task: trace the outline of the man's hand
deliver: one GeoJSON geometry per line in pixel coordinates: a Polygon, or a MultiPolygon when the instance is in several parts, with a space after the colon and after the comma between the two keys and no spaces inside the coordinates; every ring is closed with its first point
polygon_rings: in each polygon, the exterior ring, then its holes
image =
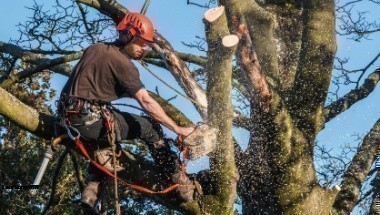
{"type": "Polygon", "coordinates": [[[183,135],[185,137],[191,134],[195,129],[195,127],[178,127],[178,129],[179,130],[175,131],[178,135],[183,135]]]}

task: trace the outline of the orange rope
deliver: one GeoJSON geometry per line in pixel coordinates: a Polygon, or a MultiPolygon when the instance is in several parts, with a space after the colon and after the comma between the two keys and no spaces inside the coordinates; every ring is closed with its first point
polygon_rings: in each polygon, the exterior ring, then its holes
{"type": "MultiPolygon", "coordinates": [[[[144,193],[151,194],[165,194],[175,189],[180,186],[182,186],[178,183],[177,183],[163,190],[159,191],[154,191],[144,187],[128,183],[121,179],[116,177],[117,180],[124,185],[129,187],[135,190],[137,190],[144,193]]],[[[110,171],[92,159],[91,158],[83,144],[81,140],[77,137],[75,137],[75,141],[76,145],[80,150],[83,155],[96,167],[108,175],[114,178],[115,178],[115,175],[110,171]]],[[[182,174],[181,177],[184,177],[185,173],[185,164],[184,166],[185,161],[183,160],[181,167],[182,174]]],[[[183,153],[183,159],[185,159],[185,155],[187,148],[185,145],[183,148],[184,155],[183,153]]],[[[182,136],[179,136],[178,140],[179,144],[182,142],[182,136]]]]}

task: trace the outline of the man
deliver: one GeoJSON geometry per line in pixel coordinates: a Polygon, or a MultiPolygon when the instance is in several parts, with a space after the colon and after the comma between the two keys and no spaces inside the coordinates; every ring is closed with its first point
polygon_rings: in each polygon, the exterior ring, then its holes
{"type": "MultiPolygon", "coordinates": [[[[124,112],[113,111],[119,128],[119,139],[141,139],[146,142],[156,163],[162,164],[166,172],[170,176],[173,183],[179,183],[186,186],[180,186],[177,190],[184,201],[192,201],[194,189],[191,182],[187,176],[181,177],[180,162],[177,155],[171,151],[169,145],[162,140],[161,129],[158,122],[179,135],[187,136],[193,131],[195,127],[180,127],[165,113],[163,109],[148,93],[141,82],[138,70],[130,59],[141,59],[147,49],[149,43],[153,43],[154,29],[153,24],[146,16],[136,13],[128,13],[118,25],[119,39],[112,43],[97,43],[87,48],[63,89],[61,96],[61,103],[66,113],[75,110],[75,114],[66,115],[65,119],[78,129],[82,138],[99,143],[105,136],[104,120],[99,113],[101,108],[118,98],[129,97],[136,99],[144,110],[150,115],[151,119],[124,112]]],[[[99,193],[99,184],[103,177],[93,166],[91,171],[95,174],[82,194],[81,201],[91,207],[95,206],[99,193]]],[[[114,169],[123,168],[114,164],[114,169]]]]}

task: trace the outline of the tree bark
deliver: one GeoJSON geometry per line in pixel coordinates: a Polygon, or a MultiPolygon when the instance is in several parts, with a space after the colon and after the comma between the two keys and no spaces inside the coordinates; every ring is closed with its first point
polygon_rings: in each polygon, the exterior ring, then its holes
{"type": "Polygon", "coordinates": [[[228,23],[230,28],[232,32],[238,36],[240,41],[237,48],[236,53],[237,60],[238,64],[242,69],[243,74],[244,85],[248,90],[249,96],[253,99],[255,103],[259,103],[262,108],[268,110],[271,103],[271,96],[270,89],[267,82],[262,70],[261,71],[261,66],[254,48],[252,43],[251,36],[247,24],[243,21],[244,17],[241,11],[240,6],[242,3],[242,1],[237,1],[225,0],[220,3],[227,6],[226,12],[228,19],[228,23]]]}
{"type": "Polygon", "coordinates": [[[313,161],[313,150],[315,137],[322,127],[322,113],[323,103],[327,94],[328,84],[331,76],[332,62],[335,51],[334,3],[330,1],[307,1],[303,13],[303,34],[300,59],[297,72],[293,80],[293,91],[289,94],[283,94],[289,84],[281,84],[279,80],[280,68],[276,53],[275,20],[273,9],[268,6],[267,10],[252,2],[243,3],[241,7],[248,22],[253,44],[261,48],[256,50],[272,92],[272,104],[269,112],[265,113],[255,104],[251,104],[251,121],[253,125],[250,142],[246,152],[250,157],[245,157],[242,171],[241,194],[244,206],[244,214],[328,214],[335,199],[338,189],[330,190],[322,188],[317,184],[313,161]],[[287,95],[294,96],[294,100],[290,99],[287,95]],[[322,66],[319,62],[323,62],[322,66]]]}
{"type": "Polygon", "coordinates": [[[335,5],[333,1],[325,0],[315,0],[313,1],[305,1],[305,9],[303,17],[304,21],[304,25],[299,66],[295,79],[293,90],[292,89],[289,105],[291,113],[297,120],[297,125],[305,134],[309,134],[309,140],[313,141],[317,132],[319,132],[323,126],[323,105],[326,99],[331,77],[333,60],[336,50],[335,20],[334,7],[335,5]]]}
{"type": "Polygon", "coordinates": [[[12,95],[7,92],[7,91],[0,87],[0,114],[17,125],[21,128],[30,132],[38,136],[43,138],[48,139],[52,136],[53,132],[52,127],[53,118],[49,115],[42,113],[37,112],[36,110],[24,104],[12,95]]]}
{"type": "Polygon", "coordinates": [[[231,101],[232,56],[238,42],[238,37],[234,35],[229,35],[226,19],[223,6],[208,10],[205,14],[206,30],[206,37],[209,46],[208,55],[209,64],[205,67],[208,74],[207,96],[209,100],[208,112],[209,114],[209,123],[219,130],[217,146],[215,150],[210,157],[210,171],[213,191],[211,196],[205,196],[203,203],[205,212],[213,214],[232,214],[234,201],[236,193],[236,185],[238,178],[237,170],[235,165],[234,150],[234,145],[232,137],[232,119],[233,111],[231,101]]]}

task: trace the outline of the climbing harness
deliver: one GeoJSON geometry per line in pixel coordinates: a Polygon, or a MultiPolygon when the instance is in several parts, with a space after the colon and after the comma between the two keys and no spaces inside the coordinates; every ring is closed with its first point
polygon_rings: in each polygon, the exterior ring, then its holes
{"type": "MultiPolygon", "coordinates": [[[[88,152],[81,139],[81,135],[77,128],[76,129],[70,120],[70,115],[77,114],[83,112],[82,107],[87,108],[94,109],[91,104],[87,106],[86,102],[73,98],[69,98],[68,108],[64,106],[67,105],[60,101],[60,110],[67,113],[62,113],[61,119],[65,119],[62,125],[65,129],[67,134],[75,143],[77,147],[83,156],[89,160],[93,165],[102,171],[106,174],[114,178],[118,181],[127,186],[144,193],[153,194],[163,194],[168,192],[174,189],[179,186],[179,184],[175,184],[161,191],[153,191],[143,187],[136,185],[130,184],[118,178],[114,171],[111,171],[104,166],[100,164],[93,159],[88,152]]],[[[107,131],[108,142],[109,142],[112,148],[116,151],[116,140],[121,138],[116,134],[121,132],[116,130],[120,128],[115,128],[115,124],[117,124],[114,117],[107,106],[108,105],[96,105],[98,110],[100,106],[100,113],[104,123],[103,123],[107,131]]],[[[183,155],[182,168],[182,175],[186,175],[184,165],[186,158],[185,154],[186,154],[187,147],[180,147],[180,152],[181,150],[183,155]]],[[[179,145],[182,145],[182,141],[179,141],[179,145]]],[[[115,155],[118,153],[114,152],[111,154],[115,155]]],[[[114,165],[118,162],[113,161],[114,165]]],[[[180,136],[179,140],[183,140],[180,136]]],[[[85,109],[84,112],[88,112],[85,109]]]]}

